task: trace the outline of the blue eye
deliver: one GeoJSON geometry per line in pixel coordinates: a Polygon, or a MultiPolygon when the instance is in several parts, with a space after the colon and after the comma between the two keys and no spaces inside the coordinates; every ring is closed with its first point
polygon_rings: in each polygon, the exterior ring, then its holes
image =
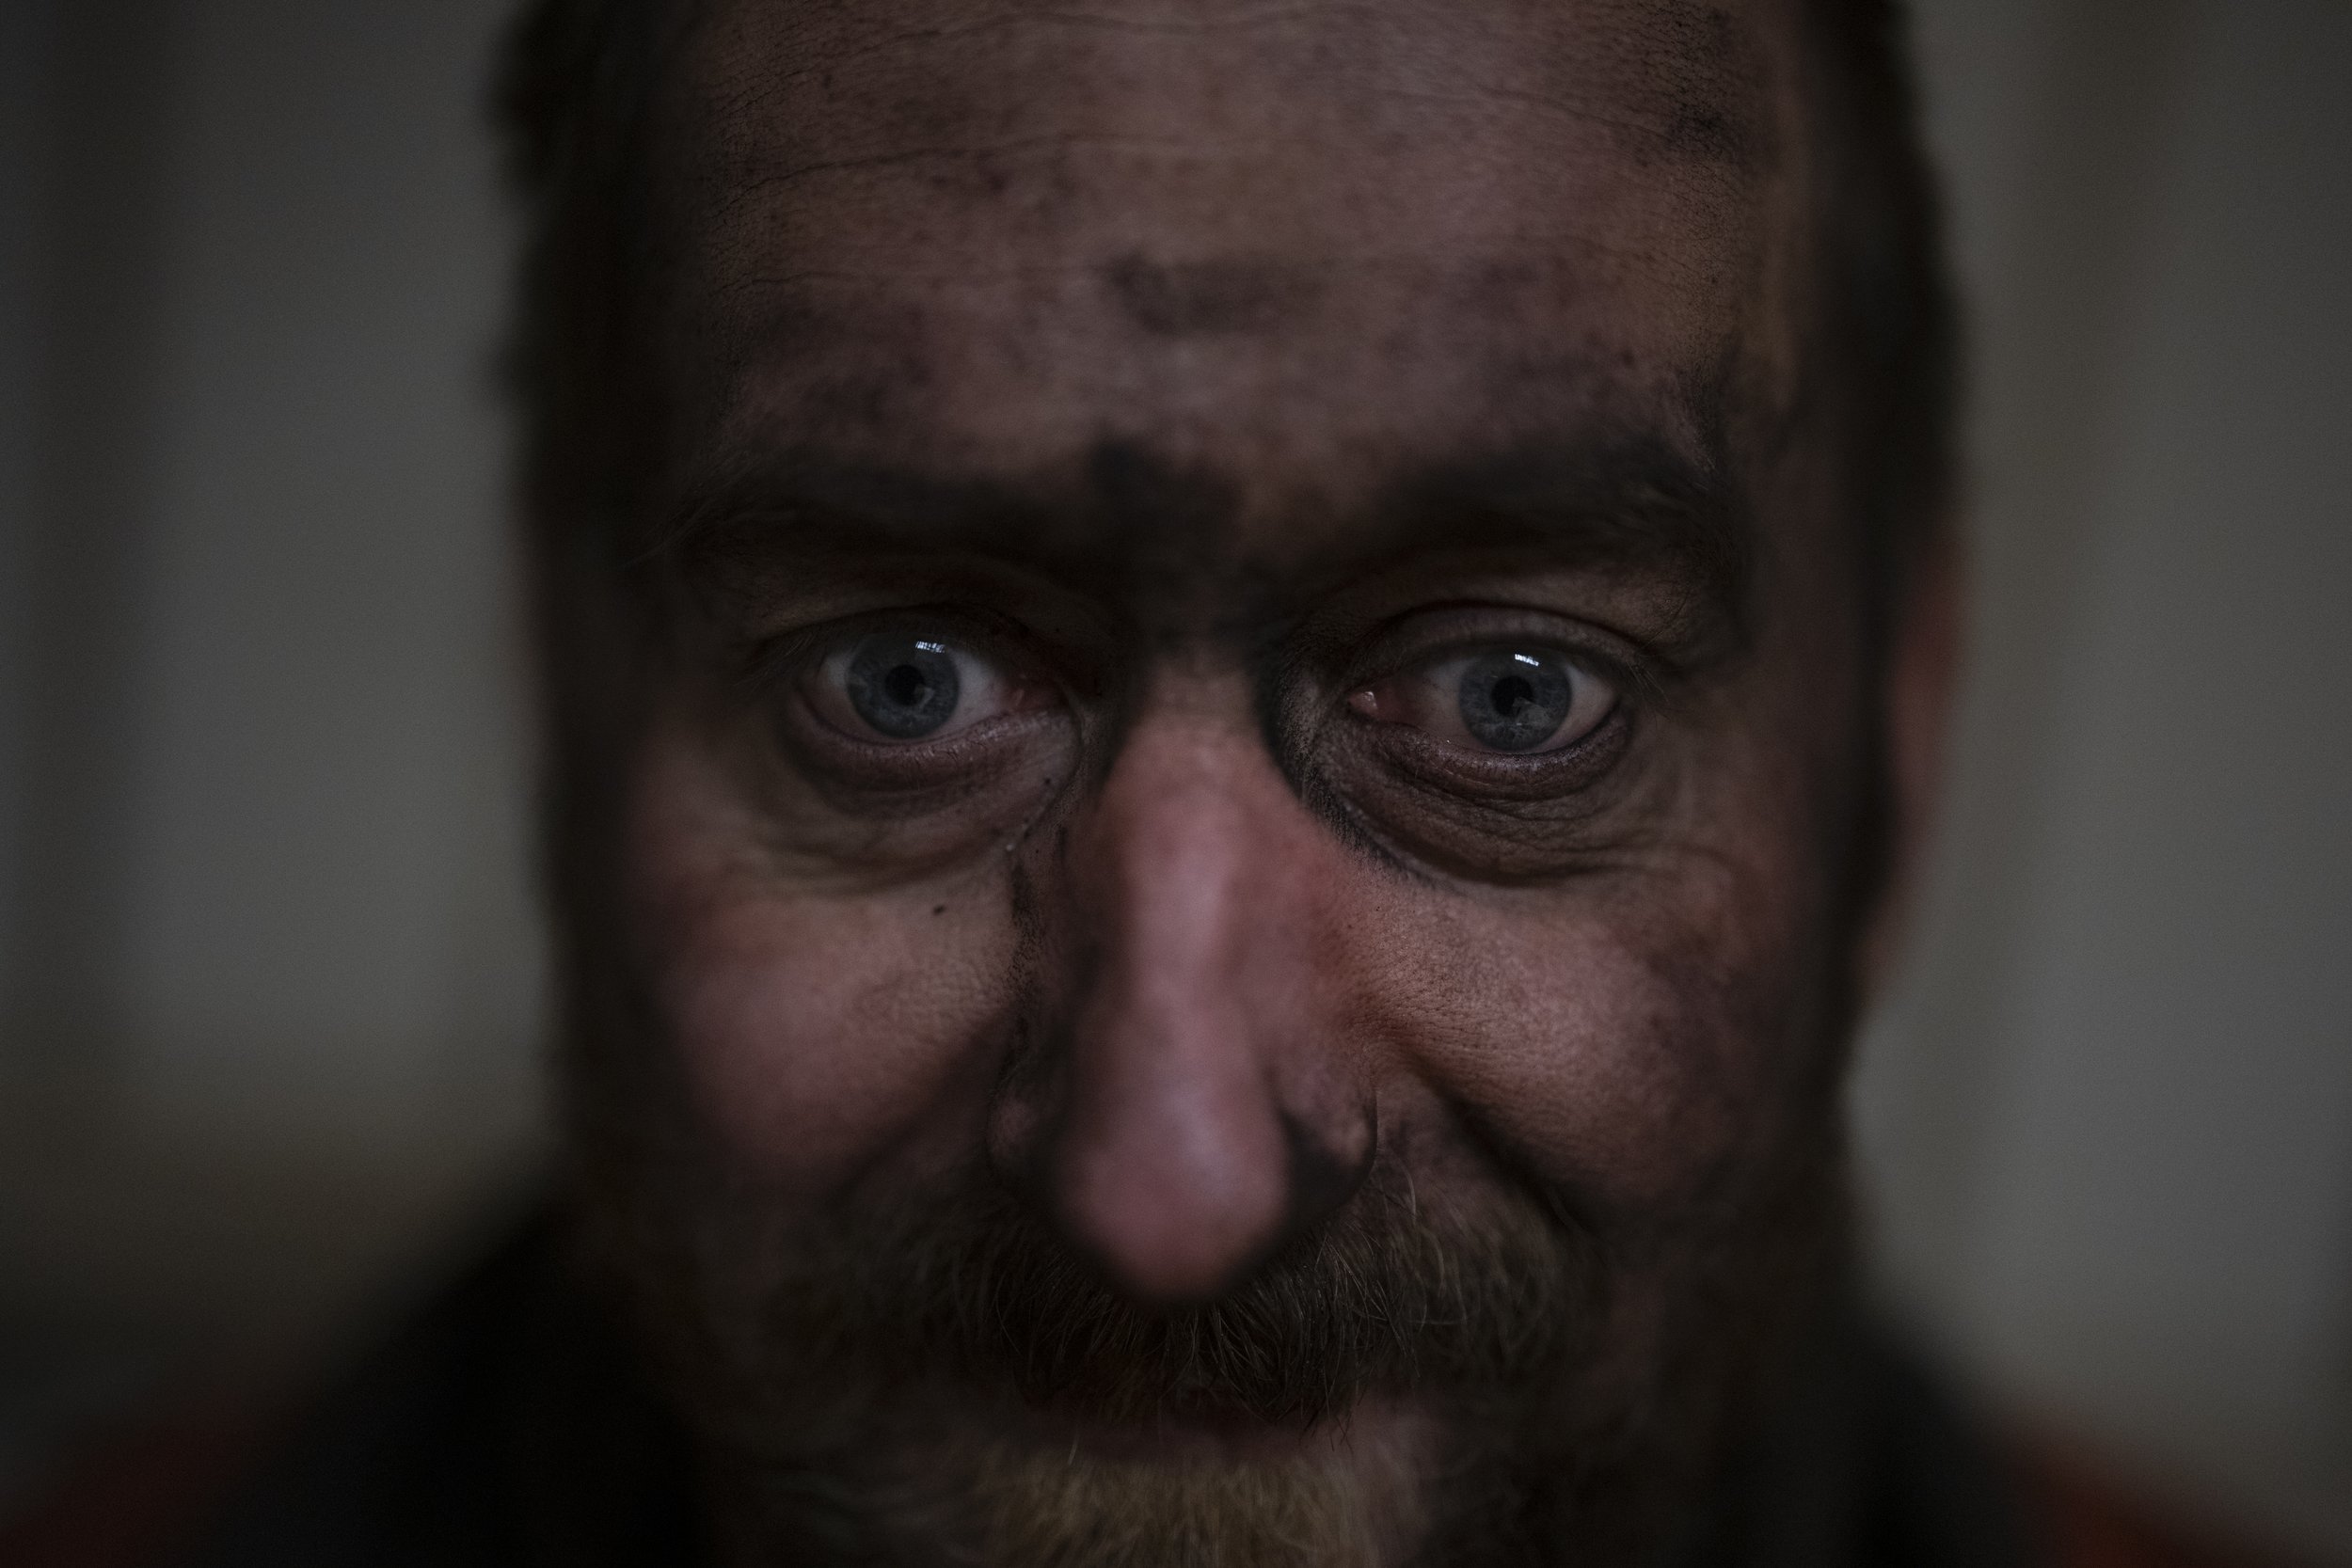
{"type": "Polygon", "coordinates": [[[1521,752],[1534,750],[1558,734],[1574,706],[1575,676],[1568,663],[1557,655],[1513,651],[1484,654],[1467,662],[1458,679],[1457,705],[1463,727],[1478,743],[1500,752],[1521,752]]]}
{"type": "Polygon", "coordinates": [[[1410,727],[1439,742],[1475,752],[1530,754],[1565,750],[1597,730],[1616,708],[1619,696],[1613,685],[1565,652],[1537,645],[1502,645],[1455,652],[1397,672],[1353,693],[1348,705],[1368,720],[1410,727]]]}
{"type": "Polygon", "coordinates": [[[955,717],[961,699],[962,682],[955,657],[941,642],[895,634],[881,634],[865,639],[850,653],[842,674],[844,692],[853,712],[878,734],[895,740],[916,740],[938,733],[955,717]]]}
{"type": "Polygon", "coordinates": [[[919,626],[851,632],[832,645],[800,678],[800,690],[811,709],[832,728],[855,739],[898,745],[941,741],[1003,719],[1058,706],[1055,687],[1024,667],[931,628],[919,626]]]}

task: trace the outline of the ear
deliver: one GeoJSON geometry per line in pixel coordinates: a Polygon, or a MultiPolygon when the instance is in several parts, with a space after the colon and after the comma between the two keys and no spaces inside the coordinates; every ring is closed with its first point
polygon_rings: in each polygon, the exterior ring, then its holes
{"type": "Polygon", "coordinates": [[[1866,995],[1876,995],[1900,950],[1939,800],[1947,734],[1961,664],[1966,592],[1966,563],[1958,528],[1939,524],[1913,564],[1894,626],[1881,697],[1889,815],[1888,861],[1877,901],[1863,934],[1861,977],[1866,995]]]}

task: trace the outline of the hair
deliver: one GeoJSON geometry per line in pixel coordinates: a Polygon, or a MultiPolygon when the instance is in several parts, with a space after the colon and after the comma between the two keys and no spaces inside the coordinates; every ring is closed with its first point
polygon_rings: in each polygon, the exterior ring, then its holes
{"type": "Polygon", "coordinates": [[[521,413],[519,482],[523,519],[542,554],[617,537],[635,508],[651,451],[654,402],[644,374],[638,310],[653,272],[646,175],[649,114],[667,55],[665,21],[683,8],[675,0],[530,0],[506,34],[493,86],[493,116],[506,146],[508,179],[526,229],[505,368],[521,413]]]}
{"type": "Polygon", "coordinates": [[[1812,374],[1829,380],[1844,479],[1843,489],[1864,576],[1867,645],[1880,653],[1905,606],[1917,562],[1951,528],[1957,471],[1958,414],[1962,374],[1959,314],[1947,257],[1940,188],[1924,145],[1911,62],[1906,11],[1899,0],[1804,0],[1808,78],[1821,198],[1815,217],[1818,250],[1813,332],[1819,354],[1812,374]]]}

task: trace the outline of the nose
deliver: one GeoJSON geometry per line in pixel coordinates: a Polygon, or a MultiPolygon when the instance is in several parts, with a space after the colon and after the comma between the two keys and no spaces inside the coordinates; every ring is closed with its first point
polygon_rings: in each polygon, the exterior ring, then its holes
{"type": "Polygon", "coordinates": [[[1067,868],[1084,952],[1069,1013],[1067,1097],[1046,1164],[1058,1216],[1073,1237],[1136,1295],[1168,1304],[1211,1298],[1275,1247],[1346,1199],[1374,1153],[1370,1098],[1333,1016],[1329,954],[1336,844],[1289,788],[1248,719],[1168,704],[1134,726],[1095,801],[1075,825],[1067,868]]]}

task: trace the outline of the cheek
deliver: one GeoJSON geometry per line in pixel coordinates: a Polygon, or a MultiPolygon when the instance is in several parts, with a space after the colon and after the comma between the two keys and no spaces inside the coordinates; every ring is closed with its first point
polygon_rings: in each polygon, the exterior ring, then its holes
{"type": "Polygon", "coordinates": [[[1658,1215],[1727,1193],[1820,1128],[1832,1080],[1822,1069],[1843,1046],[1850,935],[1842,927],[1840,891],[1856,803],[1844,731],[1829,716],[1853,711],[1835,658],[1783,650],[1776,663],[1787,678],[1740,692],[1740,730],[1664,770],[1648,825],[1608,863],[1547,889],[1484,897],[1421,898],[1388,935],[1391,951],[1418,942],[1432,958],[1391,1027],[1421,1055],[1427,1078],[1480,1113],[1493,1132],[1547,1175],[1629,1212],[1658,1215]]]}
{"type": "Polygon", "coordinates": [[[1422,1077],[1548,1177],[1628,1212],[1658,1212],[1687,1203],[1749,1161],[1780,1124],[1807,1056],[1808,924],[1789,883],[1759,870],[1635,874],[1606,895],[1588,888],[1525,902],[1457,902],[1434,917],[1424,911],[1412,942],[1428,956],[1412,985],[1391,989],[1383,1032],[1404,1040],[1422,1077]]]}
{"type": "Polygon", "coordinates": [[[1014,957],[1013,931],[1002,888],[979,873],[950,888],[929,880],[882,892],[867,886],[835,895],[778,874],[764,860],[758,820],[732,792],[723,769],[682,745],[654,744],[642,769],[628,832],[628,886],[637,942],[695,1116],[736,1170],[783,1198],[822,1199],[885,1159],[919,1159],[932,1132],[969,1142],[972,1132],[942,1127],[985,1096],[973,1083],[993,1058],[984,1046],[1001,1035],[1014,957]]]}

